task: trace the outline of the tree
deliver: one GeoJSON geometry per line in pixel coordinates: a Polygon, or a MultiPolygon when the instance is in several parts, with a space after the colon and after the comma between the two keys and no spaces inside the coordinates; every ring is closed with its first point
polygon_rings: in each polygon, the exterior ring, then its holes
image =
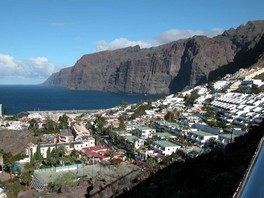
{"type": "Polygon", "coordinates": [[[252,94],[258,94],[262,91],[256,84],[252,84],[252,86],[251,90],[252,94]]]}
{"type": "Polygon", "coordinates": [[[180,112],[176,110],[172,110],[174,111],[168,111],[166,115],[164,117],[166,121],[170,121],[171,122],[175,120],[179,120],[180,116],[180,112]]]}
{"type": "Polygon", "coordinates": [[[106,123],[106,122],[105,118],[101,116],[97,116],[95,122],[97,127],[99,131],[99,132],[103,132],[104,127],[106,123]]]}
{"type": "Polygon", "coordinates": [[[28,174],[33,174],[34,168],[33,170],[33,165],[30,163],[26,163],[24,166],[24,171],[30,173],[28,174]]]}
{"type": "Polygon", "coordinates": [[[66,152],[66,150],[65,146],[59,146],[57,150],[57,152],[59,156],[60,157],[61,157],[65,156],[66,152]]]}
{"type": "Polygon", "coordinates": [[[126,126],[124,122],[124,118],[123,117],[119,117],[119,125],[118,129],[122,131],[125,130],[126,130],[126,126]]]}
{"type": "Polygon", "coordinates": [[[212,93],[216,92],[215,91],[214,84],[215,83],[211,81],[211,82],[208,83],[207,87],[211,92],[212,93]]]}
{"type": "Polygon", "coordinates": [[[62,115],[64,116],[60,116],[58,120],[59,122],[59,128],[62,129],[67,129],[69,125],[69,121],[68,123],[69,117],[65,114],[62,115]]]}
{"type": "Polygon", "coordinates": [[[216,116],[216,112],[214,111],[212,107],[207,106],[206,108],[205,106],[205,112],[206,110],[205,116],[207,119],[211,119],[215,120],[216,116]]]}
{"type": "Polygon", "coordinates": [[[47,133],[58,133],[59,131],[56,121],[55,123],[51,118],[47,117],[46,120],[46,124],[45,129],[47,133]]]}
{"type": "Polygon", "coordinates": [[[50,146],[47,150],[47,158],[50,158],[51,156],[50,146]]]}
{"type": "Polygon", "coordinates": [[[26,171],[22,172],[21,176],[20,177],[20,178],[25,185],[26,183],[26,188],[28,189],[29,184],[31,180],[31,176],[29,172],[24,172],[26,171]]]}
{"type": "Polygon", "coordinates": [[[93,126],[91,122],[87,122],[85,126],[87,129],[92,130],[93,130],[93,126]]]}
{"type": "Polygon", "coordinates": [[[35,154],[34,155],[34,160],[40,162],[41,162],[42,158],[43,159],[40,149],[40,142],[38,142],[35,154]]]}
{"type": "Polygon", "coordinates": [[[14,157],[13,156],[9,151],[8,153],[4,153],[3,157],[4,163],[7,167],[8,171],[9,169],[10,175],[10,180],[12,177],[12,166],[14,165],[15,161],[14,157]]]}
{"type": "Polygon", "coordinates": [[[197,98],[199,98],[199,95],[197,90],[193,90],[190,95],[186,95],[184,100],[185,102],[185,106],[193,106],[194,103],[197,98]]]}
{"type": "Polygon", "coordinates": [[[36,119],[32,119],[29,121],[29,125],[28,129],[32,131],[34,136],[37,136],[37,132],[39,128],[39,127],[38,123],[36,119]]]}

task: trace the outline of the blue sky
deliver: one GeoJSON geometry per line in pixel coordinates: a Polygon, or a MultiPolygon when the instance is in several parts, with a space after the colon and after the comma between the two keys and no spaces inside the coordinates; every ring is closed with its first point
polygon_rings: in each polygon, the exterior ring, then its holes
{"type": "Polygon", "coordinates": [[[43,82],[48,76],[64,67],[73,66],[78,59],[83,55],[93,53],[104,50],[110,50],[139,44],[142,47],[152,47],[183,38],[187,38],[199,34],[207,35],[211,37],[221,33],[225,30],[234,27],[252,20],[264,20],[264,0],[201,0],[197,1],[159,0],[22,0],[5,0],[0,2],[0,84],[35,84],[43,82]]]}

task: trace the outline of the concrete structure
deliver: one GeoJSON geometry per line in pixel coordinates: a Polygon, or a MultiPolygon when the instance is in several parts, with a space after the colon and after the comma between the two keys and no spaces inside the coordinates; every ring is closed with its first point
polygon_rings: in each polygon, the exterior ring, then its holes
{"type": "Polygon", "coordinates": [[[74,132],[77,134],[75,135],[85,134],[89,134],[90,136],[90,134],[89,130],[84,127],[86,126],[76,124],[73,126],[74,132]]]}
{"type": "Polygon", "coordinates": [[[136,130],[136,132],[140,138],[145,139],[152,138],[155,133],[156,133],[156,129],[151,128],[146,126],[141,126],[140,128],[139,126],[136,130]]]}
{"type": "Polygon", "coordinates": [[[167,156],[172,154],[176,152],[177,150],[178,149],[182,147],[178,145],[169,141],[165,140],[161,140],[159,141],[154,141],[152,145],[151,144],[151,148],[160,154],[167,156]]]}
{"type": "Polygon", "coordinates": [[[193,141],[200,145],[204,144],[212,138],[216,140],[218,137],[218,135],[216,135],[202,131],[189,131],[188,135],[188,139],[193,141]]]}
{"type": "Polygon", "coordinates": [[[74,135],[73,135],[71,130],[69,129],[62,129],[61,131],[60,129],[59,142],[66,143],[73,142],[74,140],[74,135]]]}
{"type": "Polygon", "coordinates": [[[139,148],[144,146],[144,140],[133,135],[129,135],[131,136],[125,136],[125,141],[126,145],[131,145],[133,148],[138,149],[139,149],[139,148]]]}
{"type": "MultiPolygon", "coordinates": [[[[62,146],[65,148],[66,154],[70,154],[73,150],[79,151],[84,148],[87,147],[91,147],[95,146],[95,139],[91,137],[90,138],[90,139],[84,142],[80,141],[67,142],[63,143],[51,144],[40,144],[40,151],[43,158],[47,158],[47,152],[50,147],[50,152],[57,147],[58,148],[62,146]]],[[[30,159],[37,151],[37,146],[39,146],[32,143],[30,143],[26,149],[26,154],[30,159]]]]}
{"type": "Polygon", "coordinates": [[[227,93],[225,94],[220,95],[222,96],[216,98],[211,104],[214,109],[218,114],[218,119],[219,119],[226,122],[230,124],[234,124],[237,126],[247,127],[248,126],[257,126],[260,124],[264,117],[264,94],[262,93],[255,95],[251,94],[231,93],[227,93]]]}
{"type": "Polygon", "coordinates": [[[117,152],[110,152],[108,148],[101,146],[92,146],[94,147],[90,147],[84,148],[81,150],[81,152],[83,156],[88,158],[88,162],[89,164],[93,164],[101,161],[102,160],[107,161],[113,159],[118,159],[116,158],[122,159],[123,157],[123,153],[117,152]]]}
{"type": "Polygon", "coordinates": [[[155,135],[155,137],[162,140],[166,140],[176,138],[176,135],[168,132],[157,132],[155,135]]]}
{"type": "Polygon", "coordinates": [[[216,140],[216,142],[217,144],[222,146],[224,147],[228,144],[232,142],[233,142],[235,137],[239,137],[237,135],[231,134],[219,134],[216,140]]]}

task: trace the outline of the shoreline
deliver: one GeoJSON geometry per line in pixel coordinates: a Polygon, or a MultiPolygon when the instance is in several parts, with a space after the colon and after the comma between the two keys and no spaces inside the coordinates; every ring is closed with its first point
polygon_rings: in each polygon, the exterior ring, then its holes
{"type": "Polygon", "coordinates": [[[71,114],[86,113],[95,113],[108,111],[117,108],[115,107],[111,108],[103,109],[95,109],[79,110],[75,109],[77,110],[46,110],[40,111],[42,110],[36,111],[25,111],[30,114],[37,113],[66,113],[71,114]]]}

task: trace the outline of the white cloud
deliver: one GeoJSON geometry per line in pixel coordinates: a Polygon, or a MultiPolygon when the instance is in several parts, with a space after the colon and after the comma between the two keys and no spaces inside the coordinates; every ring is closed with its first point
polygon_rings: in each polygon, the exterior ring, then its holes
{"type": "Polygon", "coordinates": [[[26,60],[17,60],[13,57],[12,56],[0,53],[0,66],[1,74],[0,72],[1,83],[3,84],[7,84],[3,81],[9,82],[11,78],[14,85],[15,84],[23,84],[25,83],[30,84],[30,82],[36,83],[35,82],[41,83],[42,82],[49,77],[52,73],[56,72],[64,66],[60,65],[56,65],[50,62],[49,61],[46,57],[38,57],[30,58],[26,60]]]}
{"type": "Polygon", "coordinates": [[[113,42],[107,43],[107,42],[103,40],[99,41],[96,43],[97,49],[96,49],[97,51],[110,50],[117,49],[125,47],[139,45],[143,48],[151,47],[152,46],[148,43],[143,41],[131,41],[125,38],[119,38],[112,41],[113,42]]]}
{"type": "Polygon", "coordinates": [[[151,38],[148,40],[143,41],[141,40],[137,41],[133,41],[129,40],[126,38],[119,38],[114,40],[110,42],[107,42],[103,40],[96,42],[96,51],[112,50],[126,47],[138,45],[142,48],[147,48],[156,46],[171,42],[176,40],[189,38],[195,35],[204,35],[210,37],[212,37],[220,34],[224,31],[223,30],[219,28],[215,28],[213,29],[208,31],[196,30],[179,30],[175,29],[169,30],[151,38]]]}

